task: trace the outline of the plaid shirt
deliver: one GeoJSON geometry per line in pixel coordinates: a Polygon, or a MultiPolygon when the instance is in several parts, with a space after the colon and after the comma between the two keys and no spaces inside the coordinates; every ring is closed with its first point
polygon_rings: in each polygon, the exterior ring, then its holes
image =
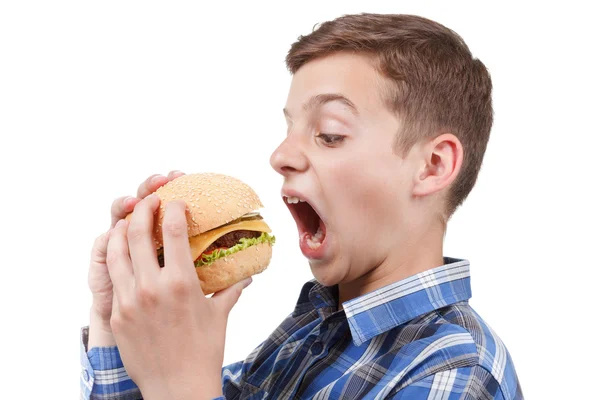
{"type": "MultiPolygon", "coordinates": [[[[295,309],[271,335],[244,360],[222,368],[224,399],[523,399],[522,393],[511,357],[499,337],[468,304],[471,293],[468,260],[445,258],[445,265],[418,274],[343,303],[343,310],[337,311],[337,286],[325,287],[313,280],[303,286],[295,309]]],[[[128,376],[121,361],[117,348],[94,348],[86,353],[87,331],[85,327],[82,332],[82,366],[81,389],[82,399],[115,399],[141,399],[140,392],[128,376]]]]}

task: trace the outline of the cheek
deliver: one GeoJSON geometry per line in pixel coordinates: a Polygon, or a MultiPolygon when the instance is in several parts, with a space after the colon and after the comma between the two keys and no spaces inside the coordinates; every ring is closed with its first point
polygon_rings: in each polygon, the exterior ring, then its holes
{"type": "Polygon", "coordinates": [[[336,220],[345,231],[352,234],[348,239],[353,238],[363,240],[367,237],[372,237],[375,233],[385,231],[389,220],[393,220],[397,208],[398,198],[397,192],[398,188],[395,177],[389,176],[389,168],[375,161],[369,167],[364,164],[358,165],[354,163],[332,163],[329,171],[331,179],[330,192],[336,216],[336,220]]]}

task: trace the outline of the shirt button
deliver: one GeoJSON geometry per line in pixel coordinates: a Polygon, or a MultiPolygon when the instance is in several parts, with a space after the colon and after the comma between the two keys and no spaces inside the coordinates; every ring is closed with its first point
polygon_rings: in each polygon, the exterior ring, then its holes
{"type": "Polygon", "coordinates": [[[323,349],[323,346],[321,342],[315,342],[311,347],[311,354],[313,355],[317,355],[321,353],[323,349]]]}
{"type": "Polygon", "coordinates": [[[89,379],[89,374],[87,370],[83,369],[82,372],[82,376],[83,380],[87,382],[89,379]]]}

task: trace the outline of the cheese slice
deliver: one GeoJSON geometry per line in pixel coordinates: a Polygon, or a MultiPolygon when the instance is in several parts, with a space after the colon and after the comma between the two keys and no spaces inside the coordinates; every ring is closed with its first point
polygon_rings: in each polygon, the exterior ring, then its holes
{"type": "Polygon", "coordinates": [[[240,230],[246,230],[271,233],[271,230],[267,224],[262,220],[250,220],[246,221],[241,221],[237,223],[228,225],[218,228],[209,231],[189,238],[189,240],[191,251],[192,259],[195,260],[214,242],[219,238],[233,231],[240,230]]]}

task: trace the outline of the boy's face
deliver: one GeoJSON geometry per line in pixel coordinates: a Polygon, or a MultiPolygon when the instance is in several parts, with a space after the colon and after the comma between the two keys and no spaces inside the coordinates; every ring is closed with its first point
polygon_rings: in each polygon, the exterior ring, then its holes
{"type": "Polygon", "coordinates": [[[271,156],[271,166],[285,178],[281,195],[298,197],[308,202],[291,204],[284,198],[298,226],[302,252],[308,258],[314,277],[325,286],[351,282],[364,275],[379,270],[382,275],[404,257],[404,241],[409,235],[408,209],[411,196],[411,180],[415,170],[415,157],[401,158],[393,152],[394,139],[400,128],[399,119],[386,108],[381,95],[383,79],[363,56],[339,53],[306,63],[293,77],[284,113],[288,126],[287,136],[271,156]]]}

